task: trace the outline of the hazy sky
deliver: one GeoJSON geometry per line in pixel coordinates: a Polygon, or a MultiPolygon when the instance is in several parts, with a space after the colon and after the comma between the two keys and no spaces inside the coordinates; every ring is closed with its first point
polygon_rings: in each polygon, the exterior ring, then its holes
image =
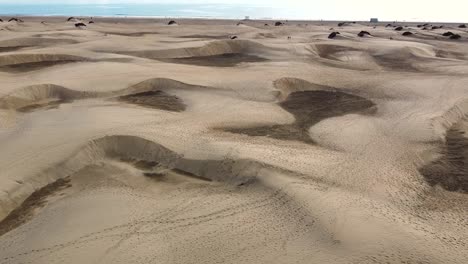
{"type": "Polygon", "coordinates": [[[468,22],[468,0],[445,0],[441,1],[425,0],[189,0],[91,0],[73,0],[69,1],[61,0],[0,0],[0,4],[43,4],[47,3],[62,4],[75,4],[79,3],[100,4],[143,3],[167,3],[174,4],[178,3],[223,4],[238,4],[275,7],[279,9],[284,8],[293,17],[299,17],[313,19],[348,19],[363,20],[372,17],[377,17],[383,20],[404,20],[435,21],[468,22]]]}

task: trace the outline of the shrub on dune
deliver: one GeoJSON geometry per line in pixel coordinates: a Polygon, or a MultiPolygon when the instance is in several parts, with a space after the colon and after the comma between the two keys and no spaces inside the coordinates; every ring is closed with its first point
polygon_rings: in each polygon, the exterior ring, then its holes
{"type": "Polygon", "coordinates": [[[367,31],[362,31],[358,33],[358,34],[359,37],[363,37],[367,35],[370,36],[372,35],[367,31]]]}

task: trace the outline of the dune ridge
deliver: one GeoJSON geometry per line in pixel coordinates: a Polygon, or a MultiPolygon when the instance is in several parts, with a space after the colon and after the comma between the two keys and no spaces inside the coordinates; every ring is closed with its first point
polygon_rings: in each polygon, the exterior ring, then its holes
{"type": "Polygon", "coordinates": [[[39,69],[56,65],[77,62],[87,61],[88,59],[79,56],[60,54],[14,54],[10,55],[6,55],[0,56],[0,71],[8,72],[12,73],[33,71],[39,69]]]}
{"type": "Polygon", "coordinates": [[[45,106],[68,102],[72,102],[73,100],[89,98],[97,96],[97,93],[91,92],[85,92],[68,89],[64,87],[52,84],[44,84],[40,85],[35,85],[22,88],[0,98],[0,108],[7,109],[14,109],[21,112],[24,111],[28,111],[45,106]]]}
{"type": "Polygon", "coordinates": [[[31,175],[30,181],[26,180],[16,189],[11,191],[8,198],[9,204],[2,203],[0,219],[2,219],[10,212],[14,209],[36,190],[40,189],[60,179],[64,179],[93,164],[98,164],[107,160],[113,160],[117,161],[126,160],[134,160],[145,163],[155,162],[155,163],[163,166],[165,170],[175,169],[193,174],[199,177],[206,178],[211,180],[235,185],[244,184],[254,180],[259,171],[267,165],[251,160],[234,160],[230,159],[218,160],[198,160],[186,159],[182,156],[166,148],[159,144],[140,137],[121,135],[114,135],[92,140],[70,157],[60,162],[55,166],[44,171],[36,175],[31,175]]]}
{"type": "Polygon", "coordinates": [[[219,40],[207,43],[200,47],[159,50],[133,51],[117,52],[119,54],[127,55],[162,61],[174,63],[190,64],[206,66],[231,67],[243,62],[261,62],[269,60],[263,56],[268,56],[269,50],[274,51],[270,48],[268,48],[261,44],[248,40],[219,40]]]}

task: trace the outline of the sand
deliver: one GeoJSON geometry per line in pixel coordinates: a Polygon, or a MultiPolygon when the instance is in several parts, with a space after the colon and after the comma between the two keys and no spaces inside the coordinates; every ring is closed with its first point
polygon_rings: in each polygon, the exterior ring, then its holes
{"type": "Polygon", "coordinates": [[[80,29],[63,17],[22,17],[23,22],[0,22],[0,263],[466,263],[468,249],[468,32],[456,24],[444,24],[442,28],[426,30],[415,23],[396,23],[405,29],[399,32],[385,23],[347,23],[340,27],[334,22],[290,21],[276,28],[273,21],[244,21],[184,19],[169,27],[164,19],[93,18],[94,23],[80,29]],[[447,30],[462,36],[456,41],[442,36],[447,30]],[[327,37],[334,31],[341,32],[333,40],[327,37]],[[372,35],[358,36],[360,31],[367,31],[372,35]]]}

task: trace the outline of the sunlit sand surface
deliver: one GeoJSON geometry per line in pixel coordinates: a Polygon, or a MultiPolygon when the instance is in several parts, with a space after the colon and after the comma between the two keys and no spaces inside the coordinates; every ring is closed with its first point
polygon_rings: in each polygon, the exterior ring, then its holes
{"type": "Polygon", "coordinates": [[[23,22],[0,22],[0,263],[361,263],[467,263],[468,248],[468,31],[457,24],[445,24],[443,28],[433,29],[411,24],[348,23],[339,27],[337,22],[287,22],[282,26],[274,26],[274,21],[257,21],[181,20],[169,27],[167,20],[95,18],[93,24],[75,27],[78,20],[63,18],[25,18],[23,22]],[[461,35],[459,40],[442,35],[448,31],[461,35]],[[357,36],[360,31],[368,31],[370,35],[357,36]],[[331,32],[341,32],[332,38],[327,38],[331,32]]]}

